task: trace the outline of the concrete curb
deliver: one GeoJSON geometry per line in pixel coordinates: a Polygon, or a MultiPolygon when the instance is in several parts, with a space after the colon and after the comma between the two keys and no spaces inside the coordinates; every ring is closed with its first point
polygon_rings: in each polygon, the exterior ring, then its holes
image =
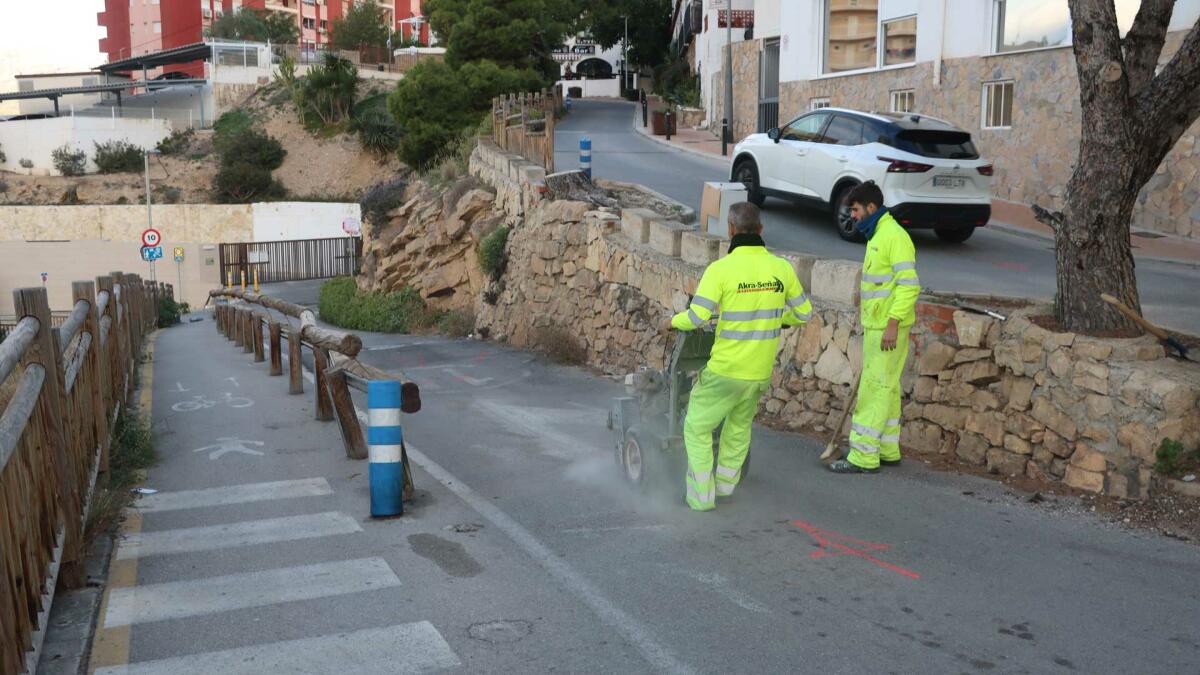
{"type": "Polygon", "coordinates": [[[722,163],[727,163],[730,158],[717,155],[671,143],[662,138],[655,136],[648,131],[648,127],[642,127],[640,123],[640,109],[635,105],[634,112],[633,128],[637,134],[655,143],[687,154],[722,163]]]}
{"type": "Polygon", "coordinates": [[[695,210],[659,192],[640,184],[603,178],[599,178],[594,182],[601,187],[608,185],[619,186],[624,189],[634,189],[664,203],[677,205],[680,209],[674,218],[671,214],[660,214],[667,218],[685,223],[693,223],[697,220],[695,210]]]}
{"type": "MultiPolygon", "coordinates": [[[[1054,241],[1052,237],[1014,225],[997,221],[990,221],[985,227],[1011,235],[1044,242],[1051,244],[1052,250],[1054,241]]],[[[1148,255],[1139,255],[1135,249],[1134,256],[1135,260],[1149,261],[1195,269],[1200,269],[1200,261],[1192,261],[1160,256],[1148,255]]]]}

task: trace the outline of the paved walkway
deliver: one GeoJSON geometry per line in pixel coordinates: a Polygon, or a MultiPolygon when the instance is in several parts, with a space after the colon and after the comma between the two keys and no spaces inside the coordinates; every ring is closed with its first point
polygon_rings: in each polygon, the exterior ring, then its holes
{"type": "MultiPolygon", "coordinates": [[[[1200,240],[1144,231],[1134,231],[1132,237],[1135,257],[1195,265],[1200,263],[1200,240]]],[[[1051,228],[1037,221],[1032,212],[1026,205],[1002,199],[993,199],[993,212],[989,227],[1017,234],[1049,240],[1054,239],[1051,228]]],[[[654,136],[650,127],[642,127],[640,107],[636,112],[634,126],[638,132],[659,143],[706,158],[722,159],[720,138],[708,131],[701,129],[680,129],[669,141],[663,136],[654,136]]],[[[732,143],[727,150],[732,153],[732,143]]]]}

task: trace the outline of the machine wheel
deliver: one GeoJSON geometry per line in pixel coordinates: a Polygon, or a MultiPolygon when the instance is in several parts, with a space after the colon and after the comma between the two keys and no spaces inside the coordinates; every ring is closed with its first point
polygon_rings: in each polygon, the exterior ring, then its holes
{"type": "Polygon", "coordinates": [[[765,202],[765,196],[760,189],[759,176],[757,166],[753,160],[747,159],[738,164],[734,172],[734,181],[742,183],[746,187],[747,193],[747,201],[757,206],[761,207],[765,202]]]}
{"type": "Polygon", "coordinates": [[[939,228],[935,229],[935,233],[940,240],[944,242],[958,244],[963,243],[969,239],[975,231],[975,227],[962,227],[960,228],[939,228]]]}
{"type": "Polygon", "coordinates": [[[643,447],[643,439],[640,439],[635,429],[630,429],[625,436],[625,441],[619,454],[622,475],[629,484],[642,488],[647,485],[648,464],[647,449],[643,447]]]}

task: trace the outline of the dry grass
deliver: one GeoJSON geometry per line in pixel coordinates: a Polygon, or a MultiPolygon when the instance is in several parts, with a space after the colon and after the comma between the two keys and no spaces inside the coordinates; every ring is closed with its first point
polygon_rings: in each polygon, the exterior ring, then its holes
{"type": "Polygon", "coordinates": [[[112,530],[120,520],[124,509],[132,500],[131,489],[144,479],[144,472],[156,462],[151,433],[145,421],[138,417],[123,412],[114,427],[109,462],[109,470],[102,485],[98,485],[85,521],[85,542],[90,543],[96,536],[112,530]]]}
{"type": "Polygon", "coordinates": [[[567,330],[558,326],[550,326],[535,329],[532,336],[534,346],[556,362],[569,365],[582,365],[586,363],[587,355],[586,350],[575,335],[567,330]]]}

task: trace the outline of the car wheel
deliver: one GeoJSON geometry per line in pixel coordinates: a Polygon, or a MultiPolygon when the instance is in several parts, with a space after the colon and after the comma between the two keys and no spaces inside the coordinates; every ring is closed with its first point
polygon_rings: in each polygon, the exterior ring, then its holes
{"type": "Polygon", "coordinates": [[[857,230],[850,212],[849,195],[856,186],[855,184],[849,184],[840,189],[832,203],[832,214],[838,234],[843,240],[858,243],[862,243],[866,240],[857,230]]]}
{"type": "Polygon", "coordinates": [[[747,200],[754,205],[761,207],[765,202],[765,195],[761,192],[757,167],[754,161],[750,160],[745,160],[737,165],[734,172],[734,181],[742,183],[747,188],[747,200]]]}
{"type": "Polygon", "coordinates": [[[937,228],[935,232],[938,238],[944,242],[958,244],[963,243],[969,239],[975,231],[975,227],[964,227],[960,228],[937,228]]]}

